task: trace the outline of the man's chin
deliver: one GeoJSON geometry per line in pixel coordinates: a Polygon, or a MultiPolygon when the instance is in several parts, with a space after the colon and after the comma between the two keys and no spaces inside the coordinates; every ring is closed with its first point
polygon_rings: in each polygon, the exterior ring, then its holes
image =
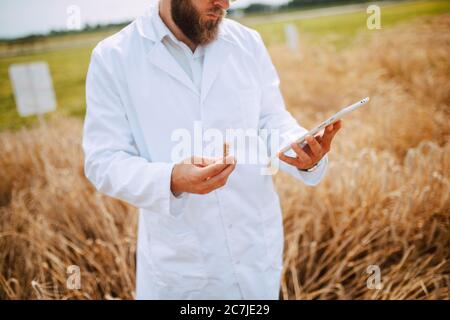
{"type": "Polygon", "coordinates": [[[209,44],[215,40],[217,39],[218,31],[217,29],[216,31],[212,32],[205,33],[201,39],[200,43],[198,44],[202,45],[206,45],[209,44]]]}
{"type": "Polygon", "coordinates": [[[199,44],[204,45],[208,44],[217,39],[217,38],[219,31],[220,24],[222,21],[222,17],[220,17],[216,20],[209,19],[205,21],[204,26],[205,29],[202,33],[201,40],[199,44]]]}

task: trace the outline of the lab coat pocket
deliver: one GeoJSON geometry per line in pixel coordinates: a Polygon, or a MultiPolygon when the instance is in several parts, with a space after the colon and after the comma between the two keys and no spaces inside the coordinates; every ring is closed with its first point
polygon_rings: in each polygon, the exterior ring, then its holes
{"type": "Polygon", "coordinates": [[[239,91],[239,97],[240,105],[244,114],[246,127],[251,128],[257,129],[259,124],[260,104],[260,96],[259,91],[255,86],[250,88],[246,88],[239,91]]]}
{"type": "Polygon", "coordinates": [[[270,200],[263,202],[259,208],[261,217],[265,240],[267,257],[269,262],[269,267],[281,270],[283,261],[282,263],[284,244],[284,237],[282,217],[281,211],[278,198],[270,197],[270,200]]]}
{"type": "Polygon", "coordinates": [[[183,288],[188,289],[197,289],[203,287],[206,283],[206,278],[205,260],[202,252],[200,243],[195,233],[185,226],[181,220],[173,219],[160,219],[158,224],[154,226],[150,232],[149,241],[149,253],[152,270],[158,280],[160,285],[179,289],[183,292],[183,288]]]}

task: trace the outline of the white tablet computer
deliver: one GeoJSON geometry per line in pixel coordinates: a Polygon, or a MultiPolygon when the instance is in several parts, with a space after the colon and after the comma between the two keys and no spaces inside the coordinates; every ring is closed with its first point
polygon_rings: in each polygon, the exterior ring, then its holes
{"type": "Polygon", "coordinates": [[[369,97],[367,97],[353,104],[342,109],[331,117],[298,138],[293,141],[287,146],[278,151],[278,153],[272,156],[271,160],[277,157],[279,153],[284,153],[291,149],[291,143],[295,143],[299,144],[302,148],[307,144],[305,138],[309,135],[313,136],[319,132],[327,126],[341,119],[345,115],[356,109],[357,109],[365,104],[369,101],[369,97]]]}

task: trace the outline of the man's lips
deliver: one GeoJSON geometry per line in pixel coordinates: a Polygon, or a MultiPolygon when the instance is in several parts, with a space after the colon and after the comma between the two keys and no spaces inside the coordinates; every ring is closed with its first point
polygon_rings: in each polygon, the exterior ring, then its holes
{"type": "Polygon", "coordinates": [[[220,15],[212,13],[208,13],[207,16],[211,17],[216,19],[220,17],[220,15]]]}
{"type": "Polygon", "coordinates": [[[223,12],[221,11],[211,11],[213,12],[208,12],[206,15],[210,17],[212,17],[216,19],[221,17],[223,16],[223,12]]]}

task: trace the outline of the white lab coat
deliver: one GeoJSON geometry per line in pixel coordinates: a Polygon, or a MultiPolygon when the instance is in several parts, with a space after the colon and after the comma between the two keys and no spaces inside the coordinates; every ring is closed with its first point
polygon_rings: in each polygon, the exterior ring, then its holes
{"type": "MultiPolygon", "coordinates": [[[[222,131],[228,128],[277,128],[283,133],[289,130],[299,133],[304,131],[286,110],[279,88],[279,78],[261,38],[257,32],[225,18],[221,25],[218,39],[206,46],[202,84],[199,92],[156,35],[150,22],[156,11],[154,6],[147,13],[116,34],[99,43],[93,51],[86,84],[87,104],[83,141],[86,176],[98,190],[112,197],[121,199],[139,208],[136,295],[137,299],[278,299],[282,265],[283,237],[282,218],[279,201],[270,175],[260,175],[260,165],[238,164],[225,186],[205,195],[185,194],[175,199],[170,190],[170,179],[172,170],[171,151],[176,143],[170,138],[173,131],[182,127],[192,132],[195,121],[201,121],[204,128],[216,128],[222,131]]],[[[316,172],[306,173],[287,165],[280,167],[309,185],[316,185],[324,176],[327,160],[325,156],[316,172]]]]}

